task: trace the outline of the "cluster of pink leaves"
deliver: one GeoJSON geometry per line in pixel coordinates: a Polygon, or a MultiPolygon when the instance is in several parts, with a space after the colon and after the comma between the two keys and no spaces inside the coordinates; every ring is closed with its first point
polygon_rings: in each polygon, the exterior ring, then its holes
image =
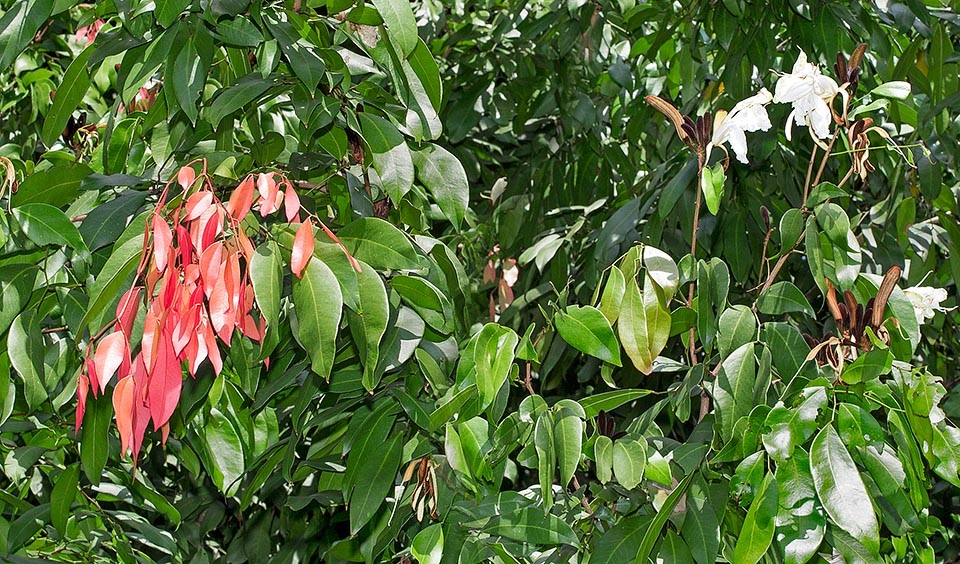
{"type": "MultiPolygon", "coordinates": [[[[174,180],[169,183],[145,227],[143,252],[133,286],[119,299],[115,320],[95,337],[95,353],[91,343],[79,381],[76,421],[78,431],[83,419],[88,393],[104,394],[116,375],[112,398],[123,454],[131,450],[136,461],[149,423],[161,433],[164,443],[169,433],[169,421],[179,401],[183,377],[182,363],[193,377],[201,363],[208,359],[217,375],[224,368],[217,340],[229,346],[235,330],[253,341],[261,342],[266,331],[265,320],[254,308],[254,293],[248,272],[255,246],[239,225],[255,205],[262,217],[282,211],[288,222],[300,222],[301,204],[292,184],[275,172],[249,175],[235,188],[226,204],[218,198],[205,172],[199,184],[193,167],[182,167],[175,180],[185,195],[174,209],[167,211],[167,193],[174,180]],[[131,349],[131,337],[140,308],[145,307],[142,336],[137,351],[131,349]]],[[[314,252],[313,221],[308,218],[300,224],[291,252],[291,271],[300,278],[314,252]]],[[[330,237],[340,243],[322,222],[318,221],[330,237]]]]}

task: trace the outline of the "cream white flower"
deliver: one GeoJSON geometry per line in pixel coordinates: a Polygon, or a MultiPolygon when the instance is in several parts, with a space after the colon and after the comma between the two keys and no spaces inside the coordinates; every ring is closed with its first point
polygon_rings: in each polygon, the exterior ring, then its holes
{"type": "Polygon", "coordinates": [[[770,92],[763,87],[757,94],[737,103],[729,113],[718,111],[714,121],[714,129],[712,139],[706,150],[706,161],[709,162],[710,152],[713,147],[729,143],[740,162],[747,164],[747,148],[745,132],[766,131],[770,129],[771,125],[765,106],[773,99],[770,92]]]}
{"type": "Polygon", "coordinates": [[[792,103],[793,109],[786,123],[786,138],[791,140],[792,124],[808,126],[815,141],[829,137],[832,114],[828,101],[840,92],[838,85],[832,78],[822,75],[818,67],[808,61],[805,53],[801,50],[800,55],[791,73],[781,75],[776,85],[773,101],[779,103],[792,103]]]}
{"type": "Polygon", "coordinates": [[[948,297],[946,289],[923,286],[916,286],[914,287],[905,289],[904,292],[911,301],[914,308],[918,324],[922,324],[927,320],[932,319],[937,311],[946,312],[953,308],[945,308],[939,305],[948,297]]]}

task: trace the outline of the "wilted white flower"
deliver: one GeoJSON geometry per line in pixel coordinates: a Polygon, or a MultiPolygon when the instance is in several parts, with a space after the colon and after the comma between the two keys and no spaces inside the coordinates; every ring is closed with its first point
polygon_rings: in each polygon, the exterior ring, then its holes
{"type": "Polygon", "coordinates": [[[714,121],[714,129],[712,139],[706,150],[706,159],[708,163],[711,149],[715,146],[721,146],[728,142],[736,155],[737,159],[744,164],[749,163],[746,156],[747,150],[745,132],[766,131],[770,129],[771,125],[765,106],[773,99],[769,91],[763,88],[755,95],[737,103],[729,113],[718,111],[714,121]]]}
{"type": "Polygon", "coordinates": [[[939,305],[948,297],[946,289],[924,286],[916,286],[914,287],[905,289],[904,292],[909,298],[914,308],[918,324],[922,324],[926,320],[932,319],[936,311],[946,312],[953,308],[945,308],[939,305]]]}
{"type": "Polygon", "coordinates": [[[805,53],[801,50],[799,57],[791,73],[782,75],[776,85],[773,101],[779,103],[792,103],[793,110],[788,118],[786,128],[786,138],[790,140],[793,123],[808,126],[815,141],[829,137],[832,114],[828,103],[840,90],[837,84],[832,78],[822,75],[818,67],[808,61],[805,53]]]}

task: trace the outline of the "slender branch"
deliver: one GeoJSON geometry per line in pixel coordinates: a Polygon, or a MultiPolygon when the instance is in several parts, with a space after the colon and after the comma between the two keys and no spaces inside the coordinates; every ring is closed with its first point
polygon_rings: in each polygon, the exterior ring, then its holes
{"type": "Polygon", "coordinates": [[[532,386],[531,367],[531,362],[527,360],[526,365],[525,378],[524,380],[525,386],[528,392],[531,396],[536,395],[535,391],[534,391],[532,386]]]}
{"type": "Polygon", "coordinates": [[[812,150],[805,181],[804,186],[802,202],[802,208],[805,208],[809,193],[811,178],[818,146],[815,144],[812,150]]]}
{"type": "MultiPolygon", "coordinates": [[[[586,498],[586,491],[584,488],[584,492],[582,497],[580,497],[581,504],[584,508],[587,513],[591,515],[594,513],[589,503],[586,498]]],[[[576,490],[580,490],[581,486],[575,474],[572,478],[572,484],[576,490]]]]}
{"type": "Polygon", "coordinates": [[[824,155],[822,159],[818,170],[815,179],[814,177],[813,185],[819,184],[823,171],[824,171],[827,160],[830,155],[836,141],[838,137],[841,129],[837,127],[824,155]]]}

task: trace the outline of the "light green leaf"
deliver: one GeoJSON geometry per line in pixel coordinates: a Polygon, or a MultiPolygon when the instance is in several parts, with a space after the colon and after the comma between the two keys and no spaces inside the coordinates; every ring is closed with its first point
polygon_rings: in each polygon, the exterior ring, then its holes
{"type": "Polygon", "coordinates": [[[646,443],[645,439],[631,439],[626,436],[613,442],[613,468],[616,479],[625,489],[634,489],[642,480],[647,460],[646,443]]]}
{"type": "Polygon", "coordinates": [[[263,315],[269,329],[277,330],[279,320],[283,278],[282,269],[282,261],[279,247],[274,240],[269,239],[257,248],[251,261],[249,272],[258,307],[263,315]]]}
{"type": "Polygon", "coordinates": [[[721,358],[726,358],[732,351],[741,346],[756,339],[757,327],[756,317],[750,309],[743,305],[735,305],[725,310],[719,318],[717,342],[721,358]]]}
{"type": "Polygon", "coordinates": [[[902,100],[907,99],[911,93],[911,87],[910,83],[903,81],[890,81],[882,84],[873,89],[870,93],[872,95],[902,100]]]}
{"type": "Polygon", "coordinates": [[[542,413],[537,420],[534,429],[534,443],[537,459],[538,476],[544,508],[549,508],[553,503],[553,479],[555,474],[556,460],[555,442],[553,432],[553,421],[550,413],[542,413]]]}
{"type": "Polygon", "coordinates": [[[480,399],[481,409],[486,409],[494,400],[509,375],[514,359],[515,349],[520,339],[513,330],[494,323],[487,323],[477,336],[474,352],[474,361],[477,373],[476,378],[480,399]]]}
{"type": "Polygon", "coordinates": [[[409,56],[418,45],[419,40],[416,20],[410,3],[405,0],[372,0],[374,5],[386,25],[389,38],[398,48],[403,58],[409,56]]]}
{"type": "Polygon", "coordinates": [[[389,306],[386,290],[379,274],[370,265],[362,265],[362,272],[358,274],[358,285],[360,297],[359,305],[356,311],[360,324],[350,323],[351,332],[360,328],[362,333],[364,368],[362,380],[365,389],[371,391],[378,385],[381,374],[376,370],[380,356],[380,343],[387,329],[390,317],[389,306]]]}
{"type": "Polygon", "coordinates": [[[207,425],[203,429],[203,434],[208,456],[211,463],[210,473],[217,488],[227,496],[232,496],[240,486],[240,478],[244,472],[244,452],[240,436],[230,419],[216,408],[212,408],[207,425]]]}
{"type": "Polygon", "coordinates": [[[608,276],[607,281],[600,299],[599,309],[611,326],[616,322],[619,316],[626,285],[623,273],[617,268],[611,268],[608,276]]]}
{"type": "Polygon", "coordinates": [[[82,101],[90,85],[91,75],[86,63],[96,46],[91,44],[72,62],[65,72],[60,86],[56,91],[53,103],[44,121],[41,136],[43,143],[48,147],[52,147],[64,131],[72,114],[78,107],[82,101]]]}
{"type": "Polygon", "coordinates": [[[0,335],[7,330],[29,301],[32,293],[38,269],[32,265],[16,264],[0,265],[0,335]]]}
{"type": "Polygon", "coordinates": [[[436,523],[423,529],[414,537],[411,547],[411,552],[420,564],[440,564],[443,553],[444,537],[441,523],[436,523]]]}
{"type": "Polygon", "coordinates": [[[608,436],[602,435],[598,435],[594,443],[594,447],[595,469],[598,480],[603,484],[609,482],[612,476],[613,460],[613,445],[612,441],[608,436]]]}
{"type": "Polygon", "coordinates": [[[715,215],[718,213],[720,205],[724,195],[724,191],[725,175],[722,163],[718,163],[712,167],[704,167],[700,183],[706,205],[711,214],[715,215]]]}
{"type": "Polygon", "coordinates": [[[397,206],[406,193],[411,189],[414,178],[414,167],[411,153],[402,135],[392,123],[382,118],[365,112],[358,115],[364,138],[370,150],[372,163],[380,178],[382,188],[390,197],[397,206]]]}
{"type": "Polygon", "coordinates": [[[785,564],[803,564],[812,558],[822,542],[826,526],[826,516],[816,494],[808,456],[806,452],[798,448],[795,455],[777,465],[776,478],[779,488],[779,507],[776,520],[778,534],[777,541],[783,551],[785,564]]]}
{"type": "Polygon", "coordinates": [[[756,361],[753,342],[740,346],[724,359],[713,388],[717,421],[720,428],[720,434],[725,442],[729,442],[733,437],[734,424],[742,417],[748,416],[754,405],[754,389],[756,378],[756,361]]]}
{"type": "Polygon", "coordinates": [[[294,279],[292,295],[298,324],[296,335],[301,345],[311,358],[313,371],[325,378],[329,378],[336,349],[336,340],[342,311],[342,295],[336,278],[330,269],[321,261],[313,259],[308,262],[301,279],[294,279]]]}
{"type": "Polygon", "coordinates": [[[579,351],[621,367],[620,346],[608,321],[599,310],[590,306],[568,306],[565,312],[559,312],[555,315],[554,322],[561,337],[579,351]]]}
{"type": "Polygon", "coordinates": [[[638,286],[632,279],[628,279],[618,322],[618,329],[621,343],[636,368],[645,374],[650,374],[653,370],[653,361],[664,347],[669,336],[671,324],[670,313],[662,305],[655,289],[655,285],[650,279],[646,280],[642,294],[638,286]]]}
{"type": "Polygon", "coordinates": [[[46,170],[36,171],[26,177],[19,187],[16,193],[10,196],[11,204],[15,207],[30,203],[44,203],[60,208],[73,202],[79,194],[81,182],[94,171],[86,164],[78,163],[72,166],[66,166],[58,165],[46,170]]]}
{"type": "Polygon", "coordinates": [[[234,81],[230,87],[220,92],[210,105],[208,116],[211,123],[217,125],[226,117],[249,104],[267,91],[273,83],[268,79],[263,78],[258,72],[253,72],[234,81]]]}
{"type": "Polygon", "coordinates": [[[604,411],[608,412],[622,405],[653,393],[653,391],[648,389],[623,389],[598,394],[579,400],[579,404],[583,407],[586,417],[591,418],[596,417],[600,411],[604,411]]]}

